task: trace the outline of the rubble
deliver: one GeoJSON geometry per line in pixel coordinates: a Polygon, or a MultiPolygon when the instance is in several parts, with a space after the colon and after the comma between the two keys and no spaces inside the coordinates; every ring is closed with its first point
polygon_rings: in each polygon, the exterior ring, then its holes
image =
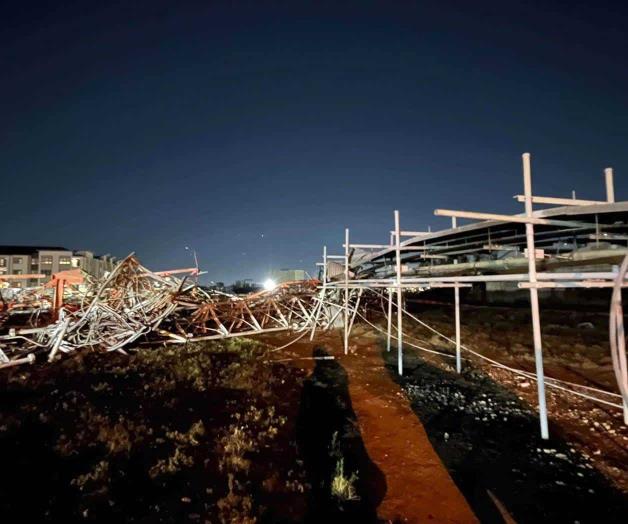
{"type": "MultiPolygon", "coordinates": [[[[26,363],[32,363],[37,355],[47,354],[48,361],[54,361],[61,355],[87,349],[102,352],[124,352],[140,340],[144,343],[179,343],[293,329],[299,331],[311,326],[310,312],[313,307],[314,293],[318,280],[283,284],[274,289],[242,297],[218,292],[208,292],[186,278],[179,279],[169,274],[154,273],[142,266],[132,254],[123,261],[102,281],[87,282],[86,291],[59,309],[56,321],[40,327],[31,322],[36,327],[6,328],[8,308],[4,316],[5,333],[0,334],[0,368],[26,363]]],[[[48,294],[48,300],[41,300],[41,292],[33,300],[21,302],[31,311],[31,319],[45,312],[49,314],[52,302],[48,294]]]]}

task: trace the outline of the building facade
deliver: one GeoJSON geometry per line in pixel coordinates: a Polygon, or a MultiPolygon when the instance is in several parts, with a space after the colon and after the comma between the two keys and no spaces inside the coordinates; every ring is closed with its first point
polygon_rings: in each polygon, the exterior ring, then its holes
{"type": "Polygon", "coordinates": [[[72,257],[72,267],[81,269],[87,273],[97,278],[103,278],[112,271],[119,261],[115,258],[108,254],[97,256],[92,252],[88,251],[75,251],[72,257]]]}
{"type": "Polygon", "coordinates": [[[271,278],[276,284],[280,284],[285,282],[300,281],[308,279],[305,270],[299,269],[280,269],[278,270],[273,270],[271,273],[271,278]]]}
{"type": "Polygon", "coordinates": [[[40,246],[0,246],[0,275],[29,275],[42,274],[44,278],[31,278],[9,281],[11,287],[32,287],[41,285],[50,280],[54,273],[75,268],[80,268],[90,274],[100,278],[113,269],[117,262],[115,258],[108,255],[98,257],[88,251],[74,252],[62,247],[40,246]]]}

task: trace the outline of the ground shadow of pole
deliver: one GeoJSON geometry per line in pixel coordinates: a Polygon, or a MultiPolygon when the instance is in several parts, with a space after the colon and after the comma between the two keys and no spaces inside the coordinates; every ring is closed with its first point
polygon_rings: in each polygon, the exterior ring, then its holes
{"type": "MultiPolygon", "coordinates": [[[[311,494],[308,506],[308,522],[338,521],[351,522],[377,522],[376,509],[384,497],[386,490],[385,476],[369,457],[362,439],[350,398],[347,372],[336,360],[322,358],[331,356],[322,348],[316,347],[312,355],[319,358],[312,373],[304,383],[297,426],[297,436],[311,486],[311,494]],[[331,483],[340,474],[350,481],[353,475],[357,475],[352,482],[355,498],[334,494],[331,483]]],[[[352,495],[347,491],[344,495],[352,495]]]]}

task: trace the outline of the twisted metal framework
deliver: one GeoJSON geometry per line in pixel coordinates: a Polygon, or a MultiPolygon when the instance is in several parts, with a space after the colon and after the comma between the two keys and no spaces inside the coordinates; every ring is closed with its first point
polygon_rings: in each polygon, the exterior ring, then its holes
{"type": "MultiPolygon", "coordinates": [[[[215,292],[208,292],[187,280],[155,274],[142,266],[134,256],[129,256],[104,280],[84,295],[81,304],[61,309],[58,321],[45,326],[10,330],[7,334],[0,336],[0,368],[33,362],[38,354],[46,354],[49,361],[53,361],[61,355],[87,349],[100,352],[125,351],[139,341],[181,343],[290,330],[300,332],[309,328],[313,322],[314,294],[318,281],[286,283],[272,290],[241,297],[215,292]]],[[[330,325],[323,313],[318,320],[321,326],[330,325]]]]}

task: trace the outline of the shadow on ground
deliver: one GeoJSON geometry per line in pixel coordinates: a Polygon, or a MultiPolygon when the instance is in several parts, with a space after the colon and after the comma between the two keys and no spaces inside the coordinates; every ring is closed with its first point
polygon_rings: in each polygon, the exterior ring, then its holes
{"type": "MultiPolygon", "coordinates": [[[[303,388],[297,433],[309,480],[312,487],[308,513],[308,522],[377,522],[376,509],[386,493],[386,484],[384,475],[370,459],[364,445],[350,399],[347,373],[335,359],[316,360],[316,365],[310,377],[306,380],[303,388]],[[357,474],[352,482],[355,498],[351,501],[333,494],[332,482],[341,472],[346,480],[357,474]]],[[[323,348],[315,348],[313,357],[323,358],[330,356],[323,348]]]]}
{"type": "Polygon", "coordinates": [[[497,384],[480,372],[468,368],[460,375],[429,364],[414,352],[406,350],[403,377],[397,375],[396,352],[383,353],[390,375],[403,389],[426,430],[433,446],[482,523],[503,522],[489,491],[501,502],[518,523],[561,522],[578,523],[593,522],[623,522],[628,508],[628,498],[617,490],[560,436],[556,427],[550,427],[551,439],[546,441],[540,439],[538,417],[535,412],[510,391],[497,384]]]}

